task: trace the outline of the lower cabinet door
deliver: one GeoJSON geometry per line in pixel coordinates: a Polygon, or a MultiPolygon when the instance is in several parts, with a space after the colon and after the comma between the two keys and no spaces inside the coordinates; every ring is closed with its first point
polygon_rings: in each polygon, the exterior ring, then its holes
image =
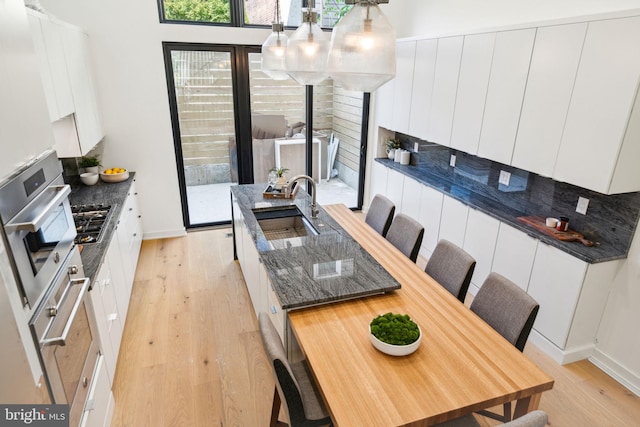
{"type": "Polygon", "coordinates": [[[533,327],[542,335],[561,349],[564,349],[584,280],[587,268],[586,263],[560,250],[543,243],[539,242],[529,284],[528,292],[540,305],[539,312],[533,327]]]}
{"type": "Polygon", "coordinates": [[[495,248],[500,222],[497,220],[475,209],[469,211],[463,249],[469,253],[476,260],[476,264],[472,278],[472,283],[479,288],[491,271],[492,264],[495,248]]]}
{"type": "Polygon", "coordinates": [[[82,427],[108,427],[110,426],[114,408],[114,399],[112,394],[105,363],[104,362],[104,356],[100,356],[97,362],[97,366],[85,406],[84,414],[83,414],[80,425],[82,427]]]}
{"type": "Polygon", "coordinates": [[[529,282],[538,243],[538,240],[533,238],[509,225],[501,223],[499,229],[493,261],[492,270],[504,276],[526,291],[528,290],[529,282]]]}
{"type": "Polygon", "coordinates": [[[443,199],[443,193],[430,187],[424,185],[421,187],[420,198],[419,221],[425,229],[420,255],[429,259],[438,242],[441,218],[443,199]]]}
{"type": "Polygon", "coordinates": [[[439,239],[445,239],[463,248],[466,230],[466,226],[469,209],[468,206],[459,201],[448,196],[444,196],[440,221],[439,239]]]}

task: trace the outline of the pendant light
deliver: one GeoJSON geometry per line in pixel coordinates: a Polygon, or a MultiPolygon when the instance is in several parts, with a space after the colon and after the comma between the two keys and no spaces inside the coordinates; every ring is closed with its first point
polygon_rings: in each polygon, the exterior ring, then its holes
{"type": "Polygon", "coordinates": [[[395,51],[396,43],[395,31],[378,6],[379,3],[388,3],[388,0],[346,0],[346,4],[355,4],[352,8],[338,23],[333,29],[327,68],[329,74],[337,84],[348,90],[367,92],[371,92],[396,76],[396,58],[395,51]]]}
{"type": "Polygon", "coordinates": [[[285,54],[288,42],[288,38],[284,31],[284,27],[280,17],[280,13],[279,0],[276,0],[275,20],[272,24],[272,33],[263,44],[261,50],[261,67],[262,71],[274,80],[287,80],[289,77],[285,70],[285,54]]]}
{"type": "Polygon", "coordinates": [[[320,83],[328,77],[326,70],[326,66],[330,42],[329,37],[325,34],[317,23],[317,12],[314,11],[315,4],[315,0],[307,0],[307,10],[303,11],[303,16],[302,23],[290,38],[285,55],[285,67],[288,74],[299,83],[305,85],[315,85],[320,83]]]}

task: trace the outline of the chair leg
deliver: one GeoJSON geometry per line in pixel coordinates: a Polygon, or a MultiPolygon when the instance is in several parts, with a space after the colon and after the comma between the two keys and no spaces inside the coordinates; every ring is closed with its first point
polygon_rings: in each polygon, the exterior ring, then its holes
{"type": "Polygon", "coordinates": [[[272,408],[269,427],[288,427],[288,424],[282,422],[278,420],[279,413],[281,405],[281,402],[277,387],[274,387],[274,394],[272,404],[272,408]]]}

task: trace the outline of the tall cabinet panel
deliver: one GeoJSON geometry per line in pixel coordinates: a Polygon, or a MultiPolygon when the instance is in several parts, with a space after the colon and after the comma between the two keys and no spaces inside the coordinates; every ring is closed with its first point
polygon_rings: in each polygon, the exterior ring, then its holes
{"type": "Polygon", "coordinates": [[[569,109],[564,132],[554,172],[554,179],[575,184],[602,193],[636,191],[640,183],[640,170],[637,166],[637,160],[628,161],[630,154],[640,154],[638,141],[629,141],[623,149],[625,156],[620,157],[620,151],[628,129],[629,117],[636,123],[640,114],[632,111],[637,94],[640,75],[640,50],[637,45],[640,38],[640,17],[589,22],[581,60],[569,109]],[[610,188],[615,173],[621,173],[623,179],[616,179],[616,188],[610,188]],[[624,167],[616,170],[619,160],[624,167]]]}
{"type": "Polygon", "coordinates": [[[460,70],[451,138],[451,147],[456,148],[471,154],[476,154],[479,142],[493,55],[496,33],[488,33],[475,35],[465,36],[460,70]]]}
{"type": "Polygon", "coordinates": [[[388,129],[392,129],[393,127],[394,92],[395,88],[395,79],[392,79],[375,91],[375,98],[376,110],[375,115],[377,124],[388,129]]]}
{"type": "Polygon", "coordinates": [[[548,177],[552,176],[572,93],[587,28],[587,23],[573,24],[539,28],[537,32],[522,111],[511,165],[548,177]]]}
{"type": "Polygon", "coordinates": [[[427,139],[430,111],[434,86],[434,79],[438,41],[437,39],[417,40],[415,59],[413,85],[413,94],[411,100],[410,118],[409,127],[409,134],[418,138],[427,139]]]}
{"type": "Polygon", "coordinates": [[[527,78],[536,29],[528,29],[502,32],[497,34],[484,115],[478,151],[479,156],[507,164],[511,161],[527,78]]]}
{"type": "Polygon", "coordinates": [[[393,130],[404,133],[409,133],[409,123],[413,83],[413,77],[416,41],[410,41],[406,42],[397,42],[397,59],[394,95],[393,120],[393,130]]]}
{"type": "Polygon", "coordinates": [[[437,143],[441,145],[450,146],[451,133],[460,66],[460,62],[462,53],[463,37],[459,36],[438,39],[438,43],[434,82],[427,137],[428,141],[437,143]]]}
{"type": "Polygon", "coordinates": [[[0,179],[9,174],[27,161],[41,153],[53,144],[53,136],[44,92],[39,73],[38,63],[29,29],[29,25],[23,0],[5,0],[0,3],[0,57],[2,61],[0,68],[0,141],[2,141],[2,154],[0,158],[0,179]]]}

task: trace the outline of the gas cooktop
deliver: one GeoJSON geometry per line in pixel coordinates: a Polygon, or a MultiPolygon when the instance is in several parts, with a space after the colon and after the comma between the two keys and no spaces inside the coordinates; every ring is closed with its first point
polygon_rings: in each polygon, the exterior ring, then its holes
{"type": "Polygon", "coordinates": [[[109,220],[112,206],[100,204],[91,204],[87,205],[72,205],[71,209],[75,224],[77,233],[75,240],[76,244],[83,244],[99,242],[102,237],[103,231],[109,220]]]}

